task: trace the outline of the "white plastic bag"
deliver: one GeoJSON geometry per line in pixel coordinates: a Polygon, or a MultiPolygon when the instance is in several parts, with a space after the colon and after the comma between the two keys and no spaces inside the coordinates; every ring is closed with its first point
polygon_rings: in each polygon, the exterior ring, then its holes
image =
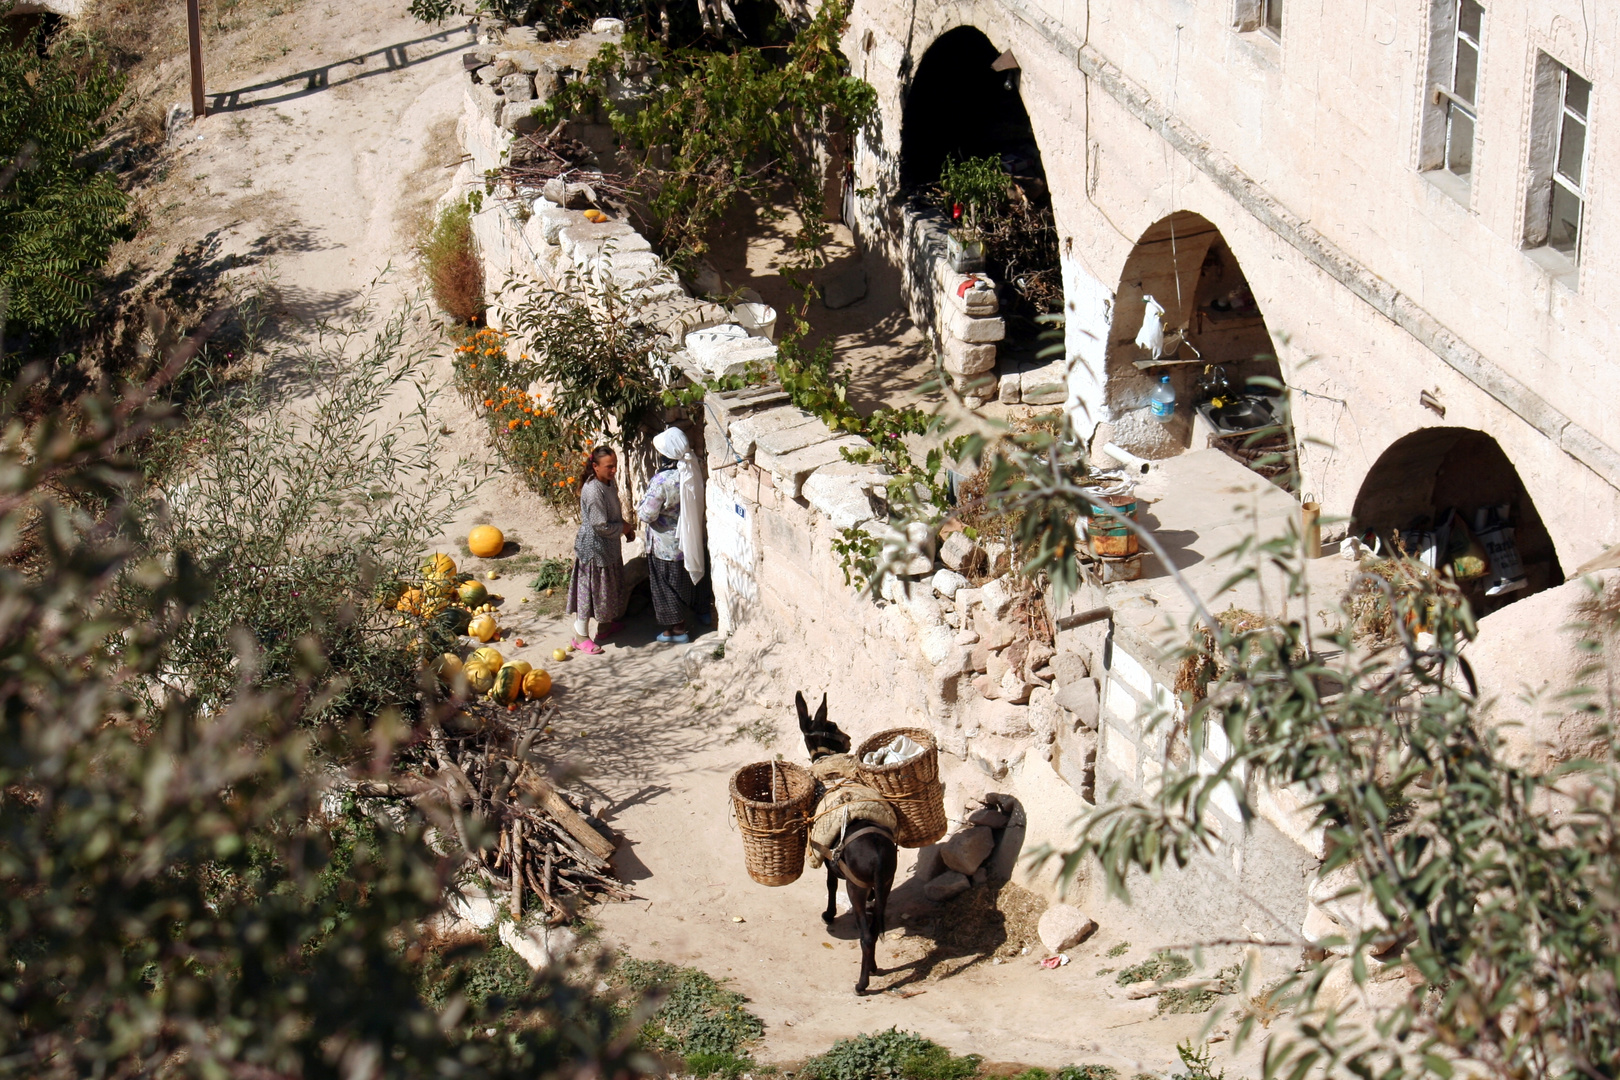
{"type": "Polygon", "coordinates": [[[864,763],[869,766],[883,766],[904,763],[924,753],[924,748],[906,736],[900,735],[884,746],[865,755],[864,763]]]}
{"type": "Polygon", "coordinates": [[[1150,352],[1152,359],[1156,360],[1162,358],[1164,347],[1164,327],[1163,316],[1166,310],[1152,295],[1145,295],[1144,300],[1146,308],[1142,325],[1134,341],[1138,346],[1150,352]]]}

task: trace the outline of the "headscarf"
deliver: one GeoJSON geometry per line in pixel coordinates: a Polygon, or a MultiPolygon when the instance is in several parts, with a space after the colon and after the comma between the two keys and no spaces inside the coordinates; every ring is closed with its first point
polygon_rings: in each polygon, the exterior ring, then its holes
{"type": "Polygon", "coordinates": [[[705,550],[703,533],[705,508],[703,482],[695,455],[686,436],[679,428],[669,427],[652,439],[654,447],[661,456],[677,463],[680,498],[678,532],[685,565],[694,583],[700,582],[705,573],[705,550]]]}

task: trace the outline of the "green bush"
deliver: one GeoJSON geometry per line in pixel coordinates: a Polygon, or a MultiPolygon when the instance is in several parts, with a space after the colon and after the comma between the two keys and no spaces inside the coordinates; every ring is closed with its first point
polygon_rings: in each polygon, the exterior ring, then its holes
{"type": "Polygon", "coordinates": [[[443,311],[464,323],[470,323],[481,317],[485,309],[483,269],[475,248],[471,225],[472,205],[465,199],[446,206],[417,250],[433,297],[443,311]]]}
{"type": "Polygon", "coordinates": [[[751,1059],[732,1054],[700,1052],[685,1059],[686,1070],[697,1077],[723,1076],[730,1080],[737,1080],[743,1073],[759,1067],[751,1059]]]}
{"type": "Polygon", "coordinates": [[[762,1021],[744,1008],[746,997],[728,989],[702,971],[689,967],[681,968],[666,962],[625,959],[614,968],[613,983],[636,994],[663,993],[665,999],[640,1030],[640,1042],[650,1049],[671,1053],[689,1061],[696,1055],[733,1055],[765,1033],[762,1021]]]}
{"type": "MultiPolygon", "coordinates": [[[[102,62],[89,63],[82,75],[41,47],[40,29],[17,41],[0,34],[0,325],[9,322],[46,335],[88,321],[96,272],[106,260],[113,244],[132,235],[128,197],[91,153],[107,131],[109,115],[123,90],[123,80],[102,62]]],[[[10,0],[0,0],[0,25],[15,6],[10,0]]]]}
{"type": "Polygon", "coordinates": [[[863,1035],[839,1041],[827,1052],[806,1062],[799,1074],[806,1080],[964,1080],[977,1074],[980,1064],[979,1056],[953,1057],[946,1048],[919,1035],[891,1028],[886,1031],[863,1035]]]}

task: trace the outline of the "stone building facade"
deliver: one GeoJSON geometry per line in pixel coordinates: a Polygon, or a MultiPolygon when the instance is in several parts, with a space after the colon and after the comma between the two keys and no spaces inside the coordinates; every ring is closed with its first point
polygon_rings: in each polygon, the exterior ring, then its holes
{"type": "MultiPolygon", "coordinates": [[[[1161,458],[1197,442],[1189,431],[1145,420],[1151,378],[1134,365],[1146,294],[1154,296],[1202,354],[1271,351],[1290,396],[1305,496],[1358,527],[1394,525],[1444,503],[1511,501],[1535,587],[1551,585],[1620,537],[1620,366],[1615,363],[1620,244],[1604,193],[1620,157],[1620,141],[1605,136],[1606,105],[1617,82],[1620,6],[1560,0],[1530,6],[1471,0],[1102,0],[855,0],[845,48],[854,72],[878,89],[881,113],[853,150],[856,230],[863,243],[911,265],[919,232],[905,207],[911,134],[932,113],[934,129],[996,122],[964,100],[986,92],[954,58],[949,79],[924,85],[931,53],[970,37],[1025,107],[1060,237],[1066,313],[1068,408],[1130,451],[1161,458]],[[1200,278],[1211,268],[1231,274],[1234,263],[1264,321],[1260,338],[1225,332],[1200,278]]],[[[1185,397],[1198,364],[1166,369],[1185,397]]]]}

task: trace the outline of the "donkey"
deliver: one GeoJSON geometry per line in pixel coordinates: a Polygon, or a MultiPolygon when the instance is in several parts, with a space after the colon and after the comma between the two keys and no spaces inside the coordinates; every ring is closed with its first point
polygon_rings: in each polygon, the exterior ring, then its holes
{"type": "MultiPolygon", "coordinates": [[[[830,925],[836,917],[835,905],[838,879],[844,879],[860,937],[862,957],[856,992],[863,995],[868,989],[871,974],[881,973],[875,962],[875,945],[884,930],[886,906],[897,866],[897,846],[893,833],[882,824],[857,817],[849,821],[837,845],[826,854],[828,901],[822,919],[830,925]]],[[[801,692],[794,696],[800,725],[812,763],[826,756],[850,753],[851,738],[828,719],[826,694],[812,720],[801,692]]]]}

